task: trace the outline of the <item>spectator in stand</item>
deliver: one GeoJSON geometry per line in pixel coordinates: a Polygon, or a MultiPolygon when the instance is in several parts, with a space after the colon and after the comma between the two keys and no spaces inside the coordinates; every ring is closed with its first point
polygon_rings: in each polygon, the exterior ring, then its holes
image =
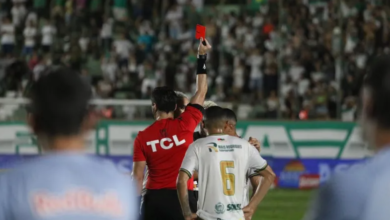
{"type": "Polygon", "coordinates": [[[47,12],[46,8],[47,0],[34,0],[33,3],[33,8],[38,15],[41,16],[45,17],[47,16],[47,12]]]}
{"type": "Polygon", "coordinates": [[[105,20],[100,31],[101,47],[103,47],[106,51],[106,49],[111,48],[112,45],[113,35],[112,31],[113,27],[113,23],[114,23],[113,19],[109,17],[105,17],[105,20]]]}
{"type": "Polygon", "coordinates": [[[12,54],[14,52],[15,42],[15,29],[14,24],[10,21],[8,17],[4,17],[3,20],[1,27],[1,36],[2,52],[3,54],[8,55],[12,54]]]}
{"type": "Polygon", "coordinates": [[[37,59],[38,62],[37,63],[34,67],[32,73],[33,71],[33,78],[36,82],[39,79],[44,70],[45,70],[47,66],[47,62],[45,58],[41,56],[40,55],[37,59]]]}
{"type": "Polygon", "coordinates": [[[28,63],[29,69],[32,70],[36,67],[35,66],[39,63],[39,57],[37,53],[38,52],[33,52],[33,53],[28,63]]]}
{"type": "MultiPolygon", "coordinates": [[[[306,111],[309,105],[309,119],[326,118],[334,118],[341,115],[339,111],[343,105],[347,110],[351,108],[351,99],[356,99],[360,92],[359,86],[365,72],[367,63],[376,55],[390,53],[389,9],[390,1],[381,1],[381,5],[374,1],[342,0],[340,10],[342,17],[338,17],[339,4],[329,4],[324,0],[307,1],[290,0],[280,8],[276,1],[265,1],[261,4],[252,4],[248,8],[233,4],[227,12],[211,2],[202,9],[203,0],[154,1],[144,0],[95,0],[85,1],[55,0],[50,2],[46,0],[34,0],[33,4],[23,1],[7,1],[0,14],[12,14],[13,6],[17,22],[28,27],[33,20],[40,30],[40,51],[36,45],[34,51],[47,53],[57,65],[62,63],[81,70],[88,69],[95,90],[101,78],[106,78],[111,91],[102,97],[124,97],[120,95],[125,88],[127,96],[137,99],[150,98],[150,78],[153,85],[167,85],[187,93],[191,92],[195,85],[195,79],[190,73],[195,71],[196,49],[194,38],[196,24],[204,24],[207,28],[207,37],[217,49],[209,54],[210,94],[211,99],[240,105],[239,116],[254,115],[258,118],[267,117],[267,103],[271,95],[271,91],[275,91],[283,117],[290,119],[297,118],[301,110],[306,111]],[[22,17],[17,16],[20,4],[25,6],[27,16],[22,17]],[[112,58],[103,63],[94,57],[96,53],[112,58]],[[111,13],[106,6],[112,1],[114,10],[113,18],[109,17],[111,13]],[[150,75],[144,73],[146,66],[153,60],[150,75]],[[83,7],[82,12],[76,9],[78,5],[83,7]],[[120,36],[113,44],[113,36],[120,36]],[[45,16],[52,10],[52,16],[45,16]],[[129,22],[124,22],[129,15],[129,22]]],[[[23,30],[4,24],[1,27],[2,47],[2,54],[11,54],[14,48],[18,48],[17,55],[24,54],[15,39],[24,39],[23,30]]]]}
{"type": "Polygon", "coordinates": [[[169,34],[170,38],[175,39],[177,39],[180,33],[180,22],[183,17],[183,12],[181,7],[178,6],[180,5],[175,4],[171,6],[166,15],[165,20],[168,25],[169,30],[169,34]]]}
{"type": "Polygon", "coordinates": [[[119,68],[125,67],[126,69],[128,66],[128,58],[131,51],[132,49],[133,51],[134,47],[128,39],[126,39],[126,37],[124,33],[121,33],[117,39],[113,43],[115,51],[118,57],[118,62],[119,68]]]}
{"type": "Polygon", "coordinates": [[[245,70],[241,60],[239,60],[238,63],[234,69],[233,74],[233,93],[237,95],[240,94],[241,94],[242,89],[244,85],[244,72],[245,70]]]}
{"type": "Polygon", "coordinates": [[[35,24],[31,21],[25,28],[23,32],[24,38],[24,42],[23,55],[28,56],[32,55],[35,45],[35,38],[37,34],[37,30],[35,24]]]}
{"type": "Polygon", "coordinates": [[[122,22],[126,20],[127,18],[127,0],[114,0],[113,10],[113,14],[116,20],[122,22]]]}
{"type": "Polygon", "coordinates": [[[12,7],[11,12],[12,16],[13,24],[17,27],[22,24],[22,20],[24,19],[27,14],[27,12],[23,2],[14,2],[14,6],[12,7]]]}
{"type": "Polygon", "coordinates": [[[44,19],[43,24],[41,31],[42,39],[41,41],[42,49],[45,53],[48,53],[51,49],[51,47],[53,43],[53,39],[56,33],[56,28],[52,25],[50,21],[45,20],[44,19]]]}
{"type": "Polygon", "coordinates": [[[155,88],[157,85],[156,75],[152,65],[150,62],[146,61],[143,65],[140,66],[139,71],[140,76],[143,80],[142,81],[142,87],[141,91],[143,96],[146,97],[147,91],[148,91],[147,89],[148,87],[153,88],[155,88]]]}
{"type": "Polygon", "coordinates": [[[276,119],[277,117],[279,106],[279,101],[277,96],[276,95],[276,91],[272,91],[271,90],[270,95],[267,99],[266,103],[267,107],[267,117],[271,119],[276,119]]]}
{"type": "Polygon", "coordinates": [[[72,18],[73,14],[73,0],[67,0],[65,3],[65,21],[67,26],[69,26],[71,23],[72,18]]]}
{"type": "Polygon", "coordinates": [[[260,50],[256,49],[252,52],[252,54],[248,59],[248,66],[249,64],[251,69],[250,76],[250,88],[255,91],[258,92],[262,91],[263,78],[263,74],[261,68],[262,62],[263,64],[263,59],[260,54],[260,50]]]}

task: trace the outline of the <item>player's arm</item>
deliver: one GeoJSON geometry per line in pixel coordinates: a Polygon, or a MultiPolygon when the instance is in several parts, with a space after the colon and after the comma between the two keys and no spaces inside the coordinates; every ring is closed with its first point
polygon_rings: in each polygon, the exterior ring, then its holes
{"type": "Polygon", "coordinates": [[[262,177],[259,175],[255,175],[257,176],[252,176],[250,179],[251,185],[254,190],[252,193],[251,197],[250,197],[251,199],[254,194],[256,189],[257,190],[260,185],[262,177]]]}
{"type": "Polygon", "coordinates": [[[252,197],[248,205],[250,209],[255,210],[259,204],[263,199],[274,181],[275,177],[275,175],[273,171],[270,166],[266,165],[265,169],[256,172],[256,174],[255,174],[250,177],[252,186],[254,182],[257,186],[256,188],[253,188],[254,192],[253,191],[252,197]],[[261,177],[262,177],[261,185],[260,183],[261,177]]]}
{"type": "Polygon", "coordinates": [[[208,90],[206,66],[207,52],[212,48],[205,38],[204,41],[207,45],[203,45],[203,40],[201,39],[198,49],[197,71],[196,84],[196,90],[195,94],[191,97],[190,102],[187,106],[185,111],[181,114],[179,118],[182,129],[193,132],[198,124],[200,123],[203,118],[203,113],[204,109],[203,106],[206,95],[208,90]]]}
{"type": "Polygon", "coordinates": [[[180,170],[177,182],[177,187],[178,195],[182,210],[184,216],[186,220],[189,219],[193,219],[193,214],[191,211],[189,201],[188,192],[187,183],[190,178],[187,171],[180,170]]]}
{"type": "Polygon", "coordinates": [[[250,137],[248,141],[248,142],[256,148],[259,152],[261,151],[260,142],[255,138],[250,137]]]}
{"type": "Polygon", "coordinates": [[[183,214],[186,220],[195,219],[196,219],[196,215],[192,213],[190,208],[189,201],[187,184],[188,180],[192,177],[193,171],[198,169],[198,158],[195,147],[192,143],[187,151],[182,163],[179,174],[177,182],[177,186],[178,196],[181,206],[183,214]]]}
{"type": "Polygon", "coordinates": [[[255,148],[251,147],[250,149],[249,168],[251,170],[249,178],[252,180],[256,175],[262,177],[262,182],[257,187],[253,189],[254,191],[252,197],[247,206],[243,208],[244,213],[247,218],[251,218],[253,214],[259,204],[264,198],[275,179],[275,175],[271,168],[267,163],[259,154],[255,148]]]}
{"type": "Polygon", "coordinates": [[[140,141],[138,135],[134,143],[133,163],[132,177],[135,182],[137,189],[138,195],[141,195],[142,188],[143,184],[144,174],[146,166],[146,158],[145,156],[143,147],[140,141]]]}
{"type": "Polygon", "coordinates": [[[207,53],[211,48],[211,46],[206,39],[201,38],[198,49],[197,69],[196,86],[196,91],[195,93],[190,100],[190,103],[198,105],[203,106],[204,102],[207,92],[208,88],[207,77],[206,63],[207,57],[207,53]],[[202,45],[204,44],[201,42],[205,42],[206,45],[202,45]]]}

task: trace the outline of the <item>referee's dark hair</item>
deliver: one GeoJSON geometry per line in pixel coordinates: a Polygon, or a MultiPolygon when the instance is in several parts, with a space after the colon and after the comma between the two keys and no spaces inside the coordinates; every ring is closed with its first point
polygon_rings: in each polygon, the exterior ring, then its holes
{"type": "Polygon", "coordinates": [[[363,88],[368,90],[370,101],[370,105],[367,110],[367,116],[371,119],[375,120],[378,126],[385,129],[390,129],[390,72],[390,55],[383,55],[375,59],[364,80],[363,88]]]}
{"type": "Polygon", "coordinates": [[[205,110],[204,119],[204,124],[205,128],[210,129],[215,129],[219,128],[223,129],[225,124],[225,120],[226,118],[224,113],[224,109],[218,106],[211,106],[205,110]]]}
{"type": "Polygon", "coordinates": [[[31,103],[29,108],[32,121],[31,125],[34,131],[38,136],[42,134],[49,138],[53,138],[59,136],[72,136],[81,134],[84,123],[89,111],[88,107],[91,96],[91,88],[80,76],[77,72],[66,68],[59,68],[55,70],[52,70],[38,79],[38,81],[33,84],[31,90],[31,103]]]}
{"type": "Polygon", "coordinates": [[[176,108],[177,95],[174,90],[166,86],[161,86],[163,87],[157,87],[152,91],[152,95],[151,99],[153,104],[155,104],[157,112],[158,111],[159,111],[167,113],[173,112],[176,108]]]}

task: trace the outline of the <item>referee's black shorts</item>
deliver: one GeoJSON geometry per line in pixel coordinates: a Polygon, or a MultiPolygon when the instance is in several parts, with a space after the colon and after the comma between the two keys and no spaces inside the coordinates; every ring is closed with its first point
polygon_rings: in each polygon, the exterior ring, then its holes
{"type": "MultiPolygon", "coordinates": [[[[178,197],[177,190],[165,189],[159,189],[157,190],[148,190],[144,196],[141,209],[141,219],[144,220],[185,220],[183,215],[178,197]]],[[[196,211],[196,201],[194,197],[193,191],[189,191],[188,196],[189,194],[189,201],[191,209],[194,214],[196,211]]]]}

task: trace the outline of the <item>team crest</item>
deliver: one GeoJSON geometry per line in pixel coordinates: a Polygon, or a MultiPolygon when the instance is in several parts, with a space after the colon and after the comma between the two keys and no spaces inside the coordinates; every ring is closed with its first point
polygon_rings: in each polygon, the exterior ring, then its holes
{"type": "Polygon", "coordinates": [[[223,214],[225,212],[224,205],[223,204],[219,202],[219,204],[218,202],[215,206],[215,212],[218,214],[223,214]]]}

